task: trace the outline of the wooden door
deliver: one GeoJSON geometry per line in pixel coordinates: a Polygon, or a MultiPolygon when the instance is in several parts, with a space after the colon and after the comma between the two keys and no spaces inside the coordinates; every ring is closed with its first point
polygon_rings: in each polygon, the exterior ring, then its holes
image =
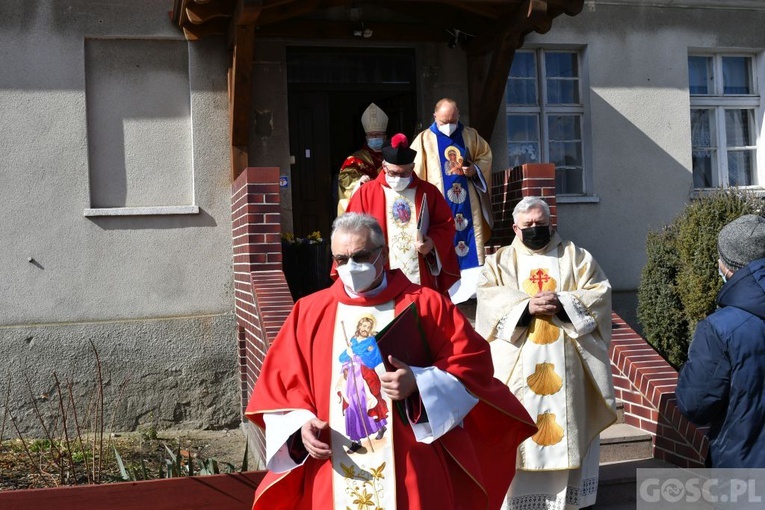
{"type": "Polygon", "coordinates": [[[295,158],[291,169],[293,217],[293,232],[298,237],[304,237],[315,231],[319,231],[324,238],[329,237],[334,205],[331,196],[331,168],[329,152],[328,97],[326,92],[292,92],[288,95],[290,124],[290,154],[295,158]]]}

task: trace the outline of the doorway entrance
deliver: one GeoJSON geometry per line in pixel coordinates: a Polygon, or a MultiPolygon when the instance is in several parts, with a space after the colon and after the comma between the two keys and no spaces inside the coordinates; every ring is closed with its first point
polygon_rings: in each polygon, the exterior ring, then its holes
{"type": "Polygon", "coordinates": [[[364,145],[365,138],[360,118],[363,112],[372,101],[389,116],[388,137],[400,131],[412,139],[417,130],[417,115],[414,49],[352,48],[312,48],[289,48],[287,54],[288,98],[290,142],[290,152],[295,158],[291,170],[293,215],[293,230],[296,236],[304,237],[317,230],[328,239],[337,206],[337,175],[342,164],[347,157],[364,145]]]}

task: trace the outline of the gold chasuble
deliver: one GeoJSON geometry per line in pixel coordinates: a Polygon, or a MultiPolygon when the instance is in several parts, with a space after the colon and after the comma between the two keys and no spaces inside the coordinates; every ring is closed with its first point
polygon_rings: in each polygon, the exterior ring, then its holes
{"type": "Polygon", "coordinates": [[[394,190],[386,186],[382,186],[385,196],[386,204],[387,240],[389,248],[389,263],[391,269],[400,268],[412,283],[421,284],[419,262],[419,256],[415,243],[417,239],[417,211],[415,205],[416,188],[407,188],[400,192],[394,190]]]}
{"type": "Polygon", "coordinates": [[[496,377],[505,383],[521,402],[535,421],[539,431],[522,443],[518,451],[517,472],[501,509],[553,508],[571,510],[592,505],[595,501],[598,483],[599,433],[616,420],[615,401],[608,348],[611,336],[611,310],[610,285],[605,275],[588,252],[560,239],[556,232],[544,252],[531,251],[516,237],[512,244],[487,257],[477,288],[476,330],[490,342],[496,377]],[[531,297],[543,291],[555,292],[563,310],[559,315],[534,315],[527,324],[525,316],[531,297]]]}
{"type": "Polygon", "coordinates": [[[371,508],[386,510],[396,510],[396,481],[394,459],[392,402],[382,393],[379,375],[385,372],[382,356],[377,346],[375,335],[394,318],[394,301],[373,307],[352,306],[339,303],[335,321],[332,362],[332,379],[330,401],[330,419],[333,477],[332,475],[334,508],[342,510],[348,508],[371,508]]]}

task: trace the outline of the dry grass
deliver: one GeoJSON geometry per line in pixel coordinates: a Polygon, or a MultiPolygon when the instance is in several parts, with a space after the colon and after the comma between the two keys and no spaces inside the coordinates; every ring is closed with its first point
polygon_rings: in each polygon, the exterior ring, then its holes
{"type": "MultiPolygon", "coordinates": [[[[161,467],[163,476],[167,476],[167,463],[171,458],[168,448],[176,454],[181,449],[182,465],[188,466],[189,456],[192,460],[194,474],[199,474],[200,466],[209,459],[216,459],[220,472],[239,471],[242,466],[246,440],[239,430],[220,431],[175,430],[160,432],[155,439],[140,433],[119,434],[108,439],[109,445],[103,451],[103,458],[94,460],[91,455],[85,456],[82,451],[62,452],[62,444],[53,445],[47,440],[7,440],[0,443],[0,490],[27,489],[86,484],[96,479],[101,483],[124,482],[112,445],[116,448],[124,464],[125,469],[138,480],[159,478],[161,467]],[[100,463],[101,469],[98,477],[93,476],[93,466],[100,463]]],[[[253,460],[250,453],[248,461],[250,468],[253,460]]]]}

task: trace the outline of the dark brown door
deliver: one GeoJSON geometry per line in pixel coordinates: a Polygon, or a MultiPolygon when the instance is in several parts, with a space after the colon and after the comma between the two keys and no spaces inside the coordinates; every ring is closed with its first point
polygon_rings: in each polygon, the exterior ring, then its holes
{"type": "Polygon", "coordinates": [[[293,232],[298,237],[304,237],[317,230],[328,239],[337,208],[337,174],[345,158],[363,146],[365,138],[360,120],[363,112],[372,101],[389,116],[388,136],[401,131],[411,138],[415,133],[417,126],[414,62],[414,51],[405,49],[393,49],[291,48],[288,52],[288,98],[290,142],[290,154],[295,158],[291,169],[293,218],[293,232]]]}
{"type": "Polygon", "coordinates": [[[331,219],[331,168],[329,150],[328,107],[328,95],[324,92],[297,92],[289,94],[290,140],[290,153],[295,158],[291,169],[293,217],[293,228],[296,236],[304,237],[315,231],[320,231],[323,237],[328,237],[331,219]]]}

